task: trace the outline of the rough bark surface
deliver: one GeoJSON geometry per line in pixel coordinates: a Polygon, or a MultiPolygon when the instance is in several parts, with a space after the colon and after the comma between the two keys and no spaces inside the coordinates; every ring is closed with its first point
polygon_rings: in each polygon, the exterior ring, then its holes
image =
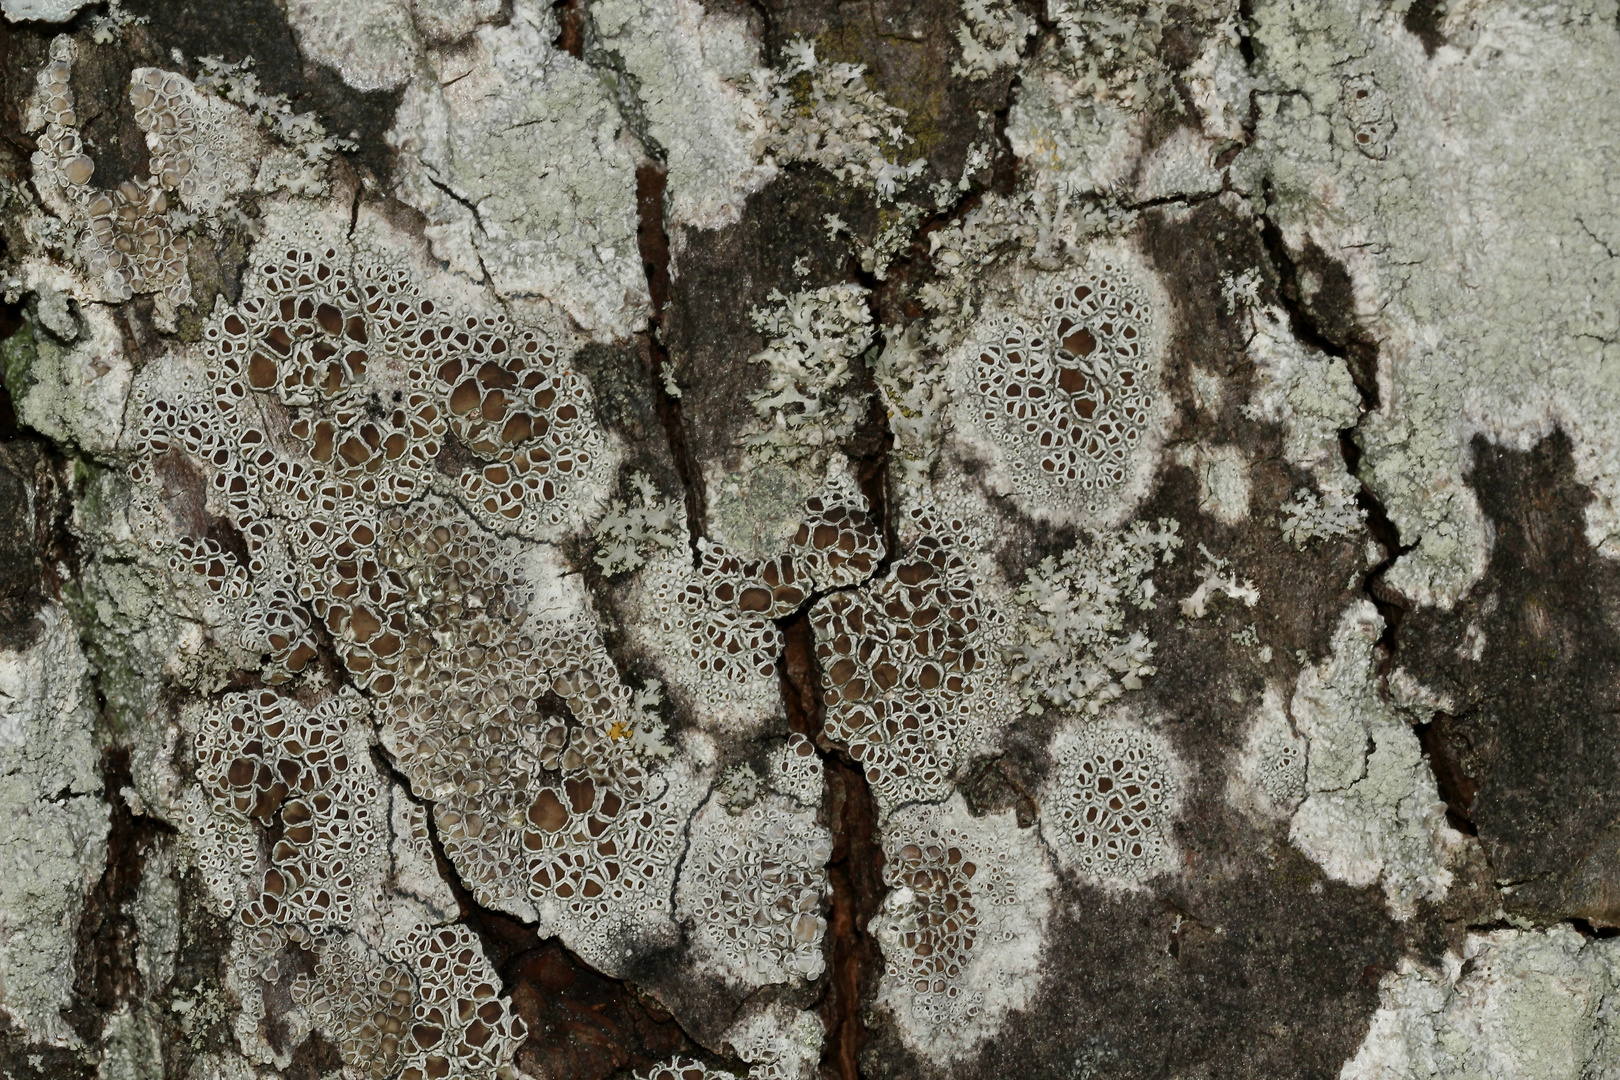
{"type": "Polygon", "coordinates": [[[1620,13],[1613,0],[1242,0],[241,0],[0,0],[0,1076],[110,1080],[868,1080],[924,1078],[1620,1078],[1620,149],[1620,13]]]}

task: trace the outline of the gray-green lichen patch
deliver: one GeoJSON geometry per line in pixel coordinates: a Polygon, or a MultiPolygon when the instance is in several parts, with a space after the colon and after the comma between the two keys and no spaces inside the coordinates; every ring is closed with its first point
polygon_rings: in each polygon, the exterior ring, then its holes
{"type": "MultiPolygon", "coordinates": [[[[177,677],[215,689],[233,661],[212,649],[206,615],[170,586],[164,562],[146,547],[139,523],[130,521],[130,485],[120,471],[100,468],[85,459],[76,464],[81,479],[71,527],[91,555],[80,570],[74,599],[76,614],[98,671],[98,686],[106,699],[109,716],[117,730],[145,730],[141,722],[153,714],[166,681],[177,677]]],[[[170,508],[184,504],[200,515],[202,496],[194,490],[170,508]]],[[[197,523],[184,509],[179,513],[183,528],[197,523]]],[[[170,479],[184,488],[188,478],[179,475],[170,479]]]]}
{"type": "Polygon", "coordinates": [[[741,1060],[754,1064],[748,1075],[763,1080],[809,1080],[818,1075],[825,1027],[821,1018],[814,1013],[793,1008],[781,1002],[745,1006],[743,1013],[724,1036],[741,1060]]]}
{"type": "Polygon", "coordinates": [[[544,298],[563,310],[588,333],[601,341],[627,337],[641,327],[650,302],[637,244],[636,149],[610,95],[593,71],[552,44],[558,33],[551,8],[519,0],[507,25],[481,28],[463,47],[432,49],[403,98],[389,138],[397,153],[398,196],[428,217],[426,235],[436,256],[476,283],[488,282],[500,297],[544,298]]]}
{"type": "Polygon", "coordinates": [[[289,24],[296,33],[301,51],[312,61],[334,68],[350,86],[362,91],[397,89],[415,73],[421,50],[408,4],[399,0],[295,0],[286,6],[289,24]]]}
{"type": "Polygon", "coordinates": [[[72,1003],[76,933],[86,894],[102,873],[107,854],[108,810],[102,799],[94,732],[96,718],[87,662],[80,651],[73,622],[61,608],[52,604],[39,612],[46,631],[29,650],[0,652],[0,1008],[36,1042],[69,1047],[79,1040],[59,1011],[72,1003]]]}
{"type": "Polygon", "coordinates": [[[600,46],[616,55],[634,81],[638,102],[645,115],[646,135],[661,149],[668,172],[666,227],[716,228],[739,221],[746,196],[775,178],[776,166],[764,160],[769,127],[762,92],[769,79],[760,62],[761,44],[748,19],[711,3],[709,11],[695,0],[598,0],[589,7],[600,46]]]}
{"type": "Polygon", "coordinates": [[[1287,713],[1285,700],[1280,688],[1268,685],[1228,781],[1227,800],[1245,813],[1262,818],[1288,819],[1305,797],[1307,742],[1296,733],[1287,713]]]}
{"type": "Polygon", "coordinates": [[[133,904],[133,918],[137,936],[136,966],[143,990],[149,999],[162,993],[173,978],[182,929],[180,921],[181,901],[176,853],[172,844],[165,843],[155,847],[148,853],[133,904]]]}
{"type": "Polygon", "coordinates": [[[67,22],[88,0],[5,0],[0,9],[6,19],[13,22],[32,20],[51,23],[67,22]]]}
{"type": "Polygon", "coordinates": [[[156,1022],[140,1007],[127,1005],[108,1017],[102,1036],[102,1056],[97,1073],[98,1080],[162,1080],[164,1074],[161,1036],[156,1022]]]}
{"type": "Polygon", "coordinates": [[[705,463],[704,483],[709,495],[708,535],[753,558],[763,557],[784,543],[797,527],[803,502],[820,488],[851,484],[850,465],[840,449],[847,446],[871,407],[860,360],[874,336],[867,290],[854,285],[837,285],[785,295],[772,291],[765,306],[750,313],[755,326],[768,342],[747,361],[764,369],[764,386],[745,396],[755,418],[741,430],[731,454],[705,463]]]}
{"type": "Polygon", "coordinates": [[[1328,539],[1360,531],[1364,515],[1356,502],[1360,484],[1346,469],[1338,433],[1356,425],[1362,416],[1362,402],[1345,360],[1306,350],[1287,328],[1286,314],[1275,306],[1255,306],[1246,299],[1255,282],[1230,279],[1222,283],[1230,305],[1241,306],[1252,327],[1247,349],[1259,377],[1250,401],[1242,407],[1246,416],[1285,425],[1283,451],[1287,461],[1312,475],[1316,488],[1299,487],[1283,507],[1282,530],[1286,539],[1301,546],[1313,539],[1328,539]]]}
{"type": "Polygon", "coordinates": [[[1016,65],[1025,48],[1026,39],[1036,30],[1035,20],[1015,5],[1003,0],[962,0],[962,20],[955,32],[962,56],[953,67],[953,73],[980,80],[1002,67],[1016,65]]]}
{"type": "Polygon", "coordinates": [[[56,441],[94,453],[111,452],[120,436],[132,372],[112,306],[99,303],[67,304],[66,298],[84,295],[85,290],[74,274],[42,260],[30,261],[27,287],[36,293],[33,317],[0,347],[4,358],[4,379],[21,422],[56,441]]]}
{"type": "Polygon", "coordinates": [[[334,69],[346,84],[362,92],[398,90],[417,74],[426,47],[459,43],[481,25],[498,21],[502,11],[500,0],[296,0],[286,5],[286,18],[306,59],[334,69]]]}
{"type": "MultiPolygon", "coordinates": [[[[1431,694],[1382,652],[1371,607],[1351,435],[1413,550],[1390,580],[1441,600],[1488,531],[1459,481],[1413,492],[1461,477],[1468,431],[1517,438],[1566,422],[1593,478],[1609,399],[1555,345],[1604,331],[1612,280],[1593,277],[1589,308],[1535,337],[1579,306],[1562,208],[1589,195],[1593,177],[1555,176],[1532,207],[1524,185],[1576,156],[1523,129],[1546,88],[1602,70],[1612,18],[1456,8],[1441,47],[1419,55],[1396,10],[1269,4],[1249,16],[1225,0],[1049,0],[1042,17],[1004,0],[729,6],[718,1],[287,0],[250,9],[330,84],[365,87],[393,123],[396,181],[349,169],[322,128],[256,87],[237,50],[173,95],[235,128],[262,123],[288,145],[204,131],[255,218],[192,232],[223,285],[175,342],[141,299],[112,308],[71,275],[73,221],[28,209],[7,288],[29,308],[7,363],[23,424],[130,477],[81,466],[71,598],[116,736],[132,746],[128,803],[183,830],[156,843],[129,904],[143,1001],[104,1005],[103,1076],[152,1076],[154,1031],[170,1075],[305,1078],[339,1069],[457,1075],[592,1074],[584,1044],[607,1046],[598,1073],[661,1077],[653,1063],[702,1044],[705,1074],[804,1079],[826,1058],[871,1076],[1332,1076],[1357,1052],[1382,974],[1463,940],[1456,893],[1498,917],[1488,790],[1477,845],[1446,825],[1472,806],[1447,783],[1436,730],[1599,734],[1606,697],[1569,677],[1593,724],[1527,728],[1493,714],[1431,720],[1481,699],[1431,694]],[[637,1057],[611,1009],[581,1009],[567,1045],[539,1023],[587,996],[541,962],[566,950],[678,1016],[677,1045],[637,1057]],[[475,994],[448,1033],[400,1012],[449,988],[475,994]],[[463,1030],[498,1047],[487,1067],[428,1059],[463,1030]],[[285,777],[318,777],[317,741],[344,775],[306,801],[285,777]],[[186,855],[210,869],[216,918],[178,865],[186,855]],[[1552,317],[1500,280],[1509,274],[1553,291],[1552,317]],[[1510,408],[1478,386],[1511,379],[1531,390],[1510,408]],[[471,986],[433,989],[446,949],[471,986]]],[[[1547,598],[1501,592],[1523,627],[1469,604],[1471,665],[1520,636],[1569,632],[1547,598]]],[[[1599,880],[1616,847],[1600,791],[1549,844],[1599,880]]],[[[1440,980],[1459,1002],[1510,952],[1506,936],[1440,980]]],[[[1476,1039],[1523,1075],[1552,1068],[1476,1039]]],[[[29,811],[99,802],[71,787],[29,811]]],[[[45,162],[69,179],[85,171],[76,149],[45,162]]],[[[1528,1027],[1581,1031],[1538,1005],[1528,1027]]],[[[177,188],[185,215],[226,209],[177,188]]],[[[291,88],[299,56],[262,63],[291,88]]],[[[1594,137],[1561,112],[1553,134],[1594,137]]]]}
{"type": "Polygon", "coordinates": [[[1266,199],[1290,247],[1300,249],[1308,238],[1349,269],[1355,318],[1378,342],[1379,407],[1357,433],[1365,454],[1362,471],[1412,550],[1401,556],[1385,580],[1415,600],[1449,606],[1483,573],[1490,539],[1465,479],[1469,438],[1477,432],[1522,449],[1558,425],[1574,438],[1578,477],[1598,495],[1587,512],[1588,538],[1605,554],[1615,554],[1620,492],[1620,387],[1612,372],[1620,338],[1617,149],[1608,134],[1620,120],[1614,77],[1620,46],[1612,4],[1558,4],[1532,9],[1503,3],[1450,8],[1443,29],[1451,44],[1429,55],[1395,9],[1372,3],[1296,4],[1257,4],[1253,33],[1260,82],[1255,146],[1237,160],[1237,186],[1266,199]]]}
{"type": "Polygon", "coordinates": [[[1305,780],[1305,800],[1294,815],[1290,831],[1292,842],[1319,864],[1330,877],[1363,887],[1381,881],[1390,911],[1402,919],[1412,916],[1417,900],[1440,901],[1453,878],[1446,864],[1465,839],[1445,822],[1445,808],[1418,741],[1396,703],[1385,696],[1374,669],[1373,649],[1383,625],[1371,604],[1363,601],[1344,613],[1334,637],[1331,657],[1301,672],[1290,709],[1295,723],[1309,744],[1305,780]]]}
{"type": "Polygon", "coordinates": [[[1620,944],[1608,939],[1588,940],[1566,925],[1539,931],[1507,929],[1469,935],[1460,954],[1448,951],[1436,968],[1406,959],[1381,981],[1381,1003],[1361,1047],[1340,1074],[1343,1080],[1503,1080],[1520,1077],[1542,1080],[1603,1080],[1614,1075],[1620,1049],[1612,1029],[1614,1011],[1620,1004],[1620,944]]]}

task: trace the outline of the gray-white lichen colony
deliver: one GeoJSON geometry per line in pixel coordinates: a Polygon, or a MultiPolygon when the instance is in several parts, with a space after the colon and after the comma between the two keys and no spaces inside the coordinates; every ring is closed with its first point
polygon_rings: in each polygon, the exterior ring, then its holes
{"type": "Polygon", "coordinates": [[[0,359],[0,679],[0,1073],[8,1077],[761,1080],[963,1077],[1620,1077],[1620,847],[1620,613],[1616,539],[1620,17],[1613,0],[1337,0],[1323,4],[1063,0],[847,5],[811,0],[246,0],[239,14],[158,0],[1,0],[0,221],[6,333],[0,359]]]}

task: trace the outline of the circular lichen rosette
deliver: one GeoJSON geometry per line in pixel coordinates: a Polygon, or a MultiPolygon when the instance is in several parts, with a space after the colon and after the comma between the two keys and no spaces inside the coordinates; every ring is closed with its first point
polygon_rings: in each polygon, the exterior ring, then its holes
{"type": "Polygon", "coordinates": [[[1148,271],[1135,253],[1117,245],[1095,251],[1083,266],[1052,273],[1038,272],[1013,284],[984,305],[964,344],[948,357],[953,403],[953,427],[961,452],[988,465],[987,479],[1032,517],[1107,525],[1121,520],[1146,490],[1162,439],[1166,405],[1161,387],[1163,303],[1148,271]]]}

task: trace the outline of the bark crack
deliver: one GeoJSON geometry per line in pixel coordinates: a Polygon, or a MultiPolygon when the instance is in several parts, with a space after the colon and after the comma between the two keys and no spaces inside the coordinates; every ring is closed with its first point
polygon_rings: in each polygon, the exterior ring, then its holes
{"type": "Polygon", "coordinates": [[[862,767],[827,738],[823,722],[824,705],[808,610],[816,598],[781,623],[786,646],[780,668],[783,697],[790,729],[812,740],[824,767],[828,794],[823,812],[833,837],[833,851],[827,867],[830,896],[828,926],[828,986],[819,1009],[828,1036],[823,1055],[823,1072],[841,1080],[860,1080],[859,1054],[868,1037],[862,1005],[863,992],[882,962],[878,944],[866,928],[878,911],[885,891],[881,873],[883,858],[877,839],[876,805],[862,767]]]}
{"type": "MultiPolygon", "coordinates": [[[[1399,630],[1411,602],[1386,583],[1385,577],[1398,559],[1416,548],[1418,542],[1403,544],[1399,531],[1381,500],[1360,473],[1362,450],[1355,437],[1363,420],[1380,407],[1377,343],[1368,335],[1358,333],[1339,340],[1325,329],[1305,299],[1301,269],[1275,220],[1267,213],[1260,214],[1261,237],[1278,279],[1277,296],[1289,319],[1290,330],[1294,337],[1308,348],[1344,361],[1362,401],[1363,410],[1356,424],[1339,432],[1340,449],[1348,473],[1360,482],[1356,500],[1365,515],[1368,532],[1384,551],[1384,557],[1362,575],[1361,588],[1380,614],[1385,625],[1378,642],[1382,650],[1379,662],[1381,673],[1387,673],[1399,643],[1399,630]]],[[[1274,204],[1273,193],[1268,182],[1263,191],[1267,206],[1274,204]]]]}
{"type": "Polygon", "coordinates": [[[674,370],[663,336],[663,315],[670,298],[670,251],[665,219],[666,168],[658,161],[648,160],[637,169],[638,245],[652,303],[648,329],[637,334],[638,345],[677,477],[682,484],[688,539],[694,567],[700,565],[700,546],[706,518],[706,503],[701,474],[688,447],[680,398],[666,375],[674,370]]]}

